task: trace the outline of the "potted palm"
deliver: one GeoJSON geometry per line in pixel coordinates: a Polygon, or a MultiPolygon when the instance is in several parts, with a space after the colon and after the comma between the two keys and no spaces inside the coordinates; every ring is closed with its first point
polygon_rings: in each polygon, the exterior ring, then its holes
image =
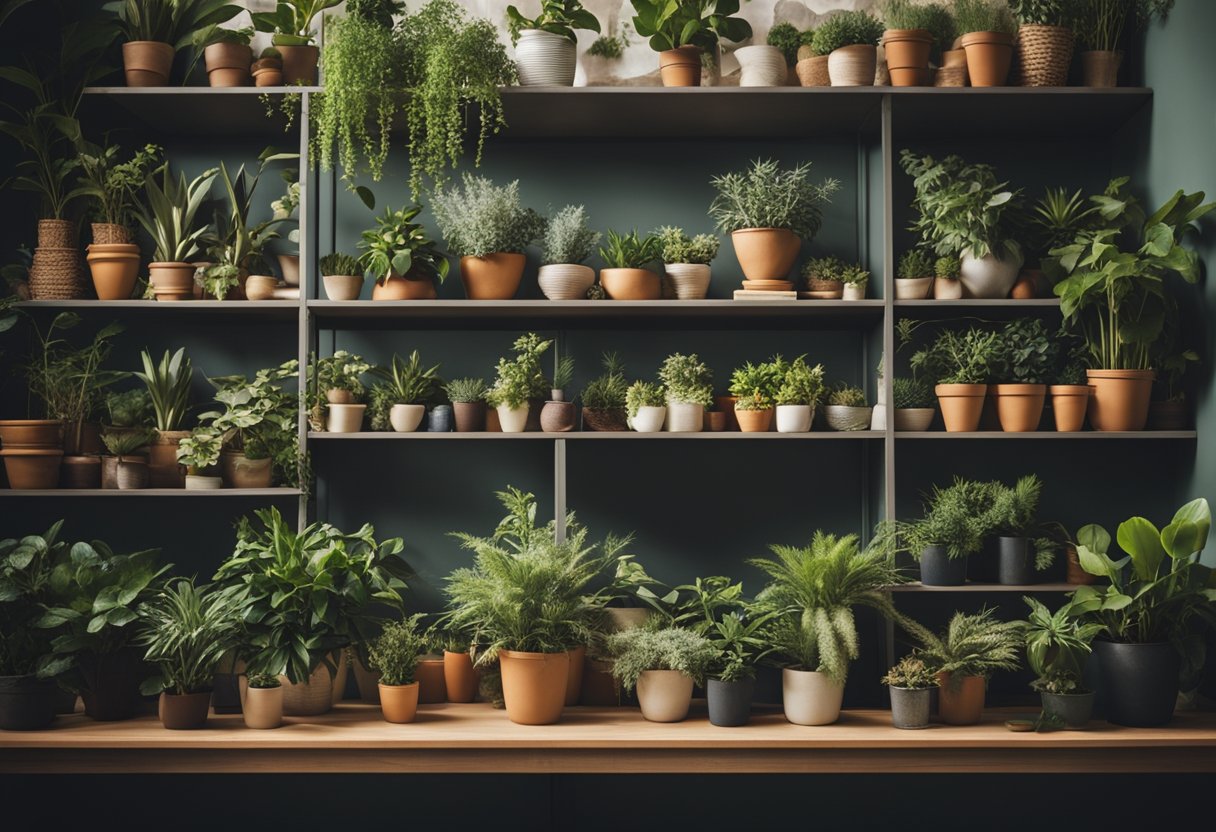
{"type": "Polygon", "coordinates": [[[507,7],[508,25],[516,51],[516,61],[522,86],[546,85],[573,86],[576,66],[576,29],[600,32],[599,22],[592,13],[584,9],[580,0],[543,0],[539,14],[534,18],[525,18],[513,4],[507,7]]]}
{"type": "Polygon", "coordinates": [[[184,486],[187,490],[213,490],[221,488],[223,484],[222,477],[217,474],[223,445],[223,439],[219,432],[211,428],[197,428],[179,442],[176,451],[177,462],[186,467],[184,486]]]}
{"type": "Polygon", "coordinates": [[[627,431],[627,392],[630,385],[626,379],[623,365],[616,353],[608,351],[602,355],[601,361],[604,372],[585,386],[582,392],[582,422],[584,430],[597,431],[627,431]]]}
{"type": "Polygon", "coordinates": [[[389,366],[375,371],[384,381],[373,389],[374,410],[379,413],[388,407],[388,422],[393,431],[400,433],[414,432],[418,429],[426,410],[425,402],[433,397],[440,384],[438,374],[439,364],[428,368],[423,367],[418,350],[413,350],[407,362],[395,353],[389,366]]]}
{"type": "Polygon", "coordinates": [[[659,239],[661,248],[660,258],[664,265],[664,271],[671,282],[678,299],[702,299],[706,297],[711,279],[711,270],[709,264],[717,255],[720,243],[716,235],[700,234],[690,237],[680,228],[672,226],[662,226],[654,232],[659,239]]]}
{"type": "Polygon", "coordinates": [[[933,271],[933,261],[930,253],[920,248],[906,250],[898,262],[895,283],[895,295],[897,299],[919,300],[927,298],[934,288],[933,271]]]}
{"type": "Polygon", "coordinates": [[[313,20],[319,14],[340,4],[341,0],[278,0],[275,10],[270,12],[252,12],[251,17],[257,31],[271,33],[273,46],[279,51],[283,66],[284,81],[290,85],[300,84],[311,85],[316,83],[319,51],[314,42],[313,20]]]}
{"type": "Polygon", "coordinates": [[[332,301],[350,301],[359,299],[364,283],[364,270],[358,258],[342,253],[335,252],[320,258],[318,265],[327,298],[332,301]]]}
{"type": "Polygon", "coordinates": [[[803,433],[811,430],[816,407],[824,390],[824,374],[822,365],[809,366],[802,355],[787,364],[773,398],[775,406],[776,428],[779,433],[803,433]]]}
{"type": "Polygon", "coordinates": [[[502,431],[508,433],[524,432],[527,428],[532,402],[538,382],[547,386],[540,369],[540,357],[552,344],[553,340],[542,340],[530,332],[516,341],[514,345],[516,355],[513,359],[499,358],[496,380],[486,395],[486,402],[496,410],[502,431]]]}
{"type": "Polygon", "coordinates": [[[222,0],[122,0],[116,7],[118,27],[125,37],[122,52],[126,84],[132,87],[164,86],[168,84],[174,58],[177,51],[189,45],[198,31],[230,20],[242,11],[241,7],[222,0]]]}
{"type": "Polygon", "coordinates": [[[816,27],[811,46],[818,55],[829,55],[828,70],[832,86],[870,86],[874,84],[877,61],[877,47],[883,36],[883,24],[868,11],[838,11],[816,27]]]}
{"type": "Polygon", "coordinates": [[[892,380],[892,392],[894,412],[894,430],[899,431],[928,431],[936,413],[934,397],[928,386],[923,380],[913,377],[897,377],[892,380]]]}
{"type": "Polygon", "coordinates": [[[1071,598],[1054,613],[1035,598],[1023,597],[1030,610],[1024,633],[1026,655],[1029,668],[1037,676],[1030,686],[1041,694],[1043,715],[1061,722],[1067,728],[1084,728],[1091,719],[1095,695],[1083,687],[1082,676],[1085,660],[1092,651],[1091,643],[1104,629],[1103,624],[1083,620],[1083,604],[1071,598]]]}
{"type": "Polygon", "coordinates": [[[149,175],[144,185],[146,202],[136,214],[136,218],[155,244],[154,261],[148,265],[151,290],[158,301],[190,300],[193,296],[195,267],[189,260],[201,251],[200,243],[207,229],[206,225],[197,223],[195,217],[207,198],[218,169],[210,169],[187,183],[184,173],[173,179],[169,166],[165,164],[159,184],[154,174],[149,175]]]}
{"type": "Polygon", "coordinates": [[[449,263],[426,234],[422,224],[413,222],[421,210],[419,204],[395,211],[387,208],[384,215],[376,219],[376,228],[363,231],[358,246],[363,252],[358,263],[361,267],[371,272],[375,281],[372,294],[372,300],[407,300],[434,299],[436,295],[436,281],[444,282],[449,270],[449,263]]]}
{"type": "Polygon", "coordinates": [[[1018,621],[1003,622],[995,618],[992,610],[984,609],[978,614],[955,613],[942,634],[924,634],[921,654],[924,661],[936,670],[939,687],[939,717],[947,725],[971,725],[980,722],[984,705],[987,681],[994,672],[1016,670],[1019,665],[1018,657],[1022,647],[1024,622],[1018,621]]]}
{"type": "Polygon", "coordinates": [[[889,688],[893,727],[900,729],[920,729],[928,727],[931,709],[932,689],[937,686],[936,672],[914,653],[904,657],[884,675],[881,682],[889,688]]]}
{"type": "Polygon", "coordinates": [[[882,42],[892,86],[926,86],[931,84],[929,62],[934,43],[934,34],[931,30],[934,24],[935,10],[926,5],[917,5],[907,0],[885,0],[880,7],[885,29],[882,34],[882,42]]]}
{"type": "Polygon", "coordinates": [[[608,648],[613,658],[613,674],[627,691],[636,690],[643,717],[651,722],[680,722],[686,717],[690,706],[694,684],[700,684],[718,652],[709,639],[677,626],[657,630],[631,629],[609,636],[608,648]]]}
{"type": "Polygon", "coordinates": [[[135,195],[161,154],[160,148],[150,144],[138,150],[126,161],[119,162],[119,146],[94,147],[86,144],[79,153],[82,190],[93,202],[92,240],[86,254],[98,300],[125,300],[131,297],[138,277],[140,258],[139,246],[131,241],[130,227],[134,221],[135,195]]]}
{"type": "Polygon", "coordinates": [[[733,371],[729,391],[736,398],[735,415],[742,432],[768,432],[772,426],[775,405],[774,398],[784,379],[787,363],[779,356],[775,356],[771,361],[754,364],[749,362],[733,371]]]}
{"type": "Polygon", "coordinates": [[[963,331],[945,330],[931,343],[911,356],[910,365],[914,372],[935,384],[934,390],[941,408],[945,429],[949,432],[972,432],[978,428],[987,392],[990,367],[999,344],[999,334],[971,327],[963,331]]]}
{"type": "Polygon", "coordinates": [[[141,352],[143,371],[134,374],[147,388],[155,418],[156,438],[150,452],[149,471],[153,487],[180,488],[185,484],[177,456],[178,444],[190,433],[182,428],[188,410],[193,374],[192,362],[182,347],[172,354],[166,350],[159,362],[155,364],[147,349],[141,352]]]}
{"type": "Polygon", "coordinates": [[[479,432],[485,430],[487,388],[484,379],[471,377],[453,380],[443,387],[444,393],[452,403],[456,432],[479,432]]]}
{"type": "Polygon", "coordinates": [[[630,0],[635,11],[633,27],[640,36],[647,38],[650,48],[659,54],[660,75],[664,86],[673,87],[701,86],[703,62],[709,61],[716,75],[720,39],[739,42],[753,35],[750,23],[734,15],[739,11],[739,0],[677,0],[673,3],[662,0],[630,0]]]}
{"type": "Polygon", "coordinates": [[[869,429],[872,422],[873,407],[867,404],[865,392],[859,387],[842,383],[828,393],[827,404],[824,410],[824,418],[830,429],[838,431],[856,431],[869,429]]]}
{"type": "Polygon", "coordinates": [[[370,669],[380,672],[378,686],[381,711],[385,721],[396,724],[410,723],[415,719],[419,698],[419,685],[414,676],[420,655],[426,647],[426,639],[418,630],[418,624],[423,615],[417,614],[402,620],[385,624],[383,631],[368,647],[370,669]]]}
{"type": "Polygon", "coordinates": [[[603,264],[600,274],[600,284],[610,300],[659,300],[662,294],[661,283],[658,273],[647,267],[659,261],[662,255],[662,243],[656,235],[640,236],[636,230],[622,234],[610,229],[607,233],[605,244],[599,246],[599,254],[603,264]]]}
{"type": "Polygon", "coordinates": [[[986,483],[956,478],[952,485],[944,488],[935,485],[926,496],[923,516],[916,520],[901,524],[903,546],[919,561],[921,582],[928,586],[957,586],[966,583],[968,558],[980,552],[991,530],[988,521],[988,509],[991,503],[992,488],[986,483]]]}
{"type": "Polygon", "coordinates": [[[640,433],[652,433],[662,431],[666,415],[666,399],[664,391],[660,385],[644,381],[638,380],[627,389],[625,397],[629,428],[640,433]]]}
{"type": "Polygon", "coordinates": [[[1013,58],[1014,37],[1018,27],[1005,0],[954,0],[954,14],[957,30],[960,34],[960,44],[966,53],[968,76],[972,87],[989,87],[1006,85],[1013,58]]]}
{"type": "Polygon", "coordinates": [[[600,234],[589,227],[586,209],[581,205],[568,205],[550,217],[544,233],[541,264],[538,274],[538,285],[549,300],[585,300],[587,291],[595,282],[595,271],[584,264],[599,242],[600,234]]]}
{"type": "Polygon", "coordinates": [[[702,430],[704,409],[712,405],[713,399],[712,373],[696,354],[687,355],[675,353],[665,359],[659,371],[659,379],[663,386],[667,403],[667,432],[698,432],[702,430]]]}
{"type": "Polygon", "coordinates": [[[997,341],[992,366],[992,377],[998,382],[994,385],[999,421],[1004,432],[1030,432],[1038,430],[1047,394],[1047,383],[1057,362],[1058,344],[1049,334],[1043,321],[1037,318],[1016,319],[1005,326],[997,341]]]}

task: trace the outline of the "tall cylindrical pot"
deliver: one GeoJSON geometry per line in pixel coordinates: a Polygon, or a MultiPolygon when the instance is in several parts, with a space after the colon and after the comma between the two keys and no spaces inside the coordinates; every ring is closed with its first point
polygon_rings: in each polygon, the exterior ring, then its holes
{"type": "Polygon", "coordinates": [[[416,679],[420,685],[419,700],[420,704],[438,704],[448,701],[446,685],[446,673],[444,660],[440,657],[429,655],[418,660],[415,672],[416,679]]]}
{"type": "Polygon", "coordinates": [[[1154,372],[1150,370],[1119,370],[1089,369],[1087,373],[1089,384],[1093,391],[1089,404],[1089,419],[1094,430],[1108,432],[1144,430],[1147,423],[1154,372]]]}
{"type": "Polygon", "coordinates": [[[989,87],[1005,85],[1008,79],[1013,57],[1013,35],[1003,32],[972,32],[963,35],[960,40],[961,45],[966,53],[968,73],[972,87],[989,87]]]}
{"type": "Polygon", "coordinates": [[[533,653],[502,650],[499,655],[504,701],[508,718],[517,724],[534,725],[554,724],[559,720],[564,706],[567,686],[569,657],[567,653],[533,653]]]}
{"type": "Polygon", "coordinates": [[[1153,727],[1165,725],[1172,719],[1178,694],[1181,659],[1175,648],[1169,642],[1136,644],[1096,640],[1092,646],[1099,662],[1102,701],[1107,721],[1119,725],[1134,727],[1153,727]]]}
{"type": "Polygon", "coordinates": [[[998,582],[1003,585],[1027,585],[1039,583],[1035,566],[1035,554],[1029,538],[1021,537],[999,536],[998,582]]]}
{"type": "Polygon", "coordinates": [[[261,730],[277,728],[281,725],[284,711],[284,689],[281,685],[273,688],[247,688],[242,704],[243,719],[248,728],[261,730]]]}
{"type": "Polygon", "coordinates": [[[688,432],[698,432],[702,430],[704,420],[703,416],[704,410],[702,404],[669,401],[667,411],[666,431],[675,433],[688,432]]]}
{"type": "Polygon", "coordinates": [[[782,674],[783,709],[787,720],[792,723],[802,725],[826,725],[838,721],[843,699],[844,686],[832,680],[826,673],[784,668],[782,674]]]}
{"type": "Polygon", "coordinates": [[[918,729],[927,728],[929,724],[931,699],[931,688],[914,689],[889,686],[893,727],[900,729],[918,729]]]}
{"type": "Polygon", "coordinates": [[[960,586],[967,582],[967,557],[949,558],[946,546],[932,545],[922,550],[919,558],[921,583],[927,586],[960,586]]]}
{"type": "Polygon", "coordinates": [[[477,680],[476,673],[471,655],[467,652],[452,652],[444,650],[443,663],[445,684],[448,701],[455,703],[473,703],[476,694],[477,680]]]}
{"type": "Polygon", "coordinates": [[[1121,52],[1113,51],[1086,51],[1081,53],[1082,82],[1083,86],[1097,88],[1112,88],[1118,86],[1118,70],[1123,56],[1121,52]]]}

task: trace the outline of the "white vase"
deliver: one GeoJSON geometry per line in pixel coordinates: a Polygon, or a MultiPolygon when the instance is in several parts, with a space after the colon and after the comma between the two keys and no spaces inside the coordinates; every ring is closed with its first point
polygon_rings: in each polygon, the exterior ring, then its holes
{"type": "Polygon", "coordinates": [[[649,670],[640,674],[637,683],[637,696],[643,717],[648,721],[669,723],[683,720],[688,715],[693,689],[693,678],[681,672],[672,670],[649,670]]]}
{"type": "Polygon", "coordinates": [[[416,432],[425,414],[425,405],[419,404],[395,404],[390,409],[389,418],[390,424],[396,433],[416,432]]]}
{"type": "Polygon", "coordinates": [[[327,275],[322,278],[327,298],[332,301],[351,301],[359,299],[365,281],[363,275],[327,275]]]}
{"type": "Polygon", "coordinates": [[[702,299],[706,297],[711,278],[711,270],[708,264],[665,264],[664,268],[666,273],[671,280],[678,299],[684,300],[691,299],[702,299]]]}
{"type": "Polygon", "coordinates": [[[284,283],[288,286],[299,286],[300,282],[299,254],[292,255],[280,254],[277,258],[283,278],[284,283]]]}
{"type": "Polygon", "coordinates": [[[927,298],[932,287],[934,278],[930,277],[921,278],[895,278],[895,298],[903,300],[919,300],[927,298]]]}
{"type": "Polygon", "coordinates": [[[355,433],[360,432],[366,408],[366,404],[329,404],[327,408],[326,431],[333,433],[355,433]]]}
{"type": "Polygon", "coordinates": [[[810,431],[814,413],[812,406],[808,405],[776,405],[776,428],[778,433],[801,433],[810,431]]]}
{"type": "Polygon", "coordinates": [[[574,42],[563,36],[541,30],[527,29],[521,31],[515,49],[515,54],[521,86],[573,86],[576,68],[576,46],[574,42]]]}
{"type": "Polygon", "coordinates": [[[538,272],[538,284],[545,296],[551,300],[585,300],[587,290],[595,283],[595,271],[588,266],[577,264],[552,264],[541,266],[538,272]]]}
{"type": "Polygon", "coordinates": [[[738,48],[733,54],[740,64],[741,70],[739,87],[761,87],[784,86],[788,82],[789,72],[784,56],[775,46],[757,45],[738,48]]]}
{"type": "Polygon", "coordinates": [[[641,433],[650,433],[662,431],[666,414],[668,408],[661,406],[640,406],[637,412],[630,420],[630,425],[634,431],[641,433]]]}
{"type": "Polygon", "coordinates": [[[981,299],[1003,299],[1008,297],[1017,279],[1023,259],[1020,254],[1001,260],[990,254],[982,258],[975,258],[968,252],[964,252],[960,266],[960,277],[965,297],[981,299]]]}
{"type": "Polygon", "coordinates": [[[525,431],[530,406],[526,404],[516,408],[511,408],[505,405],[500,405],[496,407],[502,433],[521,433],[525,431]]]}
{"type": "Polygon", "coordinates": [[[810,726],[832,724],[838,720],[843,698],[843,686],[833,681],[825,673],[784,668],[782,674],[783,702],[784,714],[790,723],[810,726]]]}
{"type": "Polygon", "coordinates": [[[698,432],[703,429],[704,409],[702,405],[693,403],[668,401],[666,431],[671,432],[698,432]]]}
{"type": "Polygon", "coordinates": [[[870,429],[877,431],[885,430],[886,426],[886,407],[885,403],[881,401],[872,408],[870,423],[870,429]]]}
{"type": "Polygon", "coordinates": [[[185,482],[184,486],[186,490],[216,490],[223,487],[223,481],[221,476],[209,476],[193,475],[187,474],[185,477],[185,482]]]}
{"type": "Polygon", "coordinates": [[[843,286],[842,295],[842,299],[848,301],[866,300],[867,284],[867,280],[859,283],[847,283],[843,286]]]}

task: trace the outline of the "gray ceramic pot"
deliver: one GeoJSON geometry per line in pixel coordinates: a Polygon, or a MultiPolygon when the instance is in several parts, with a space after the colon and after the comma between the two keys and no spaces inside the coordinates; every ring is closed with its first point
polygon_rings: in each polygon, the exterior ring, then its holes
{"type": "Polygon", "coordinates": [[[1114,724],[1135,727],[1153,727],[1167,724],[1172,718],[1179,688],[1180,656],[1170,643],[1131,644],[1097,640],[1092,647],[1099,663],[1102,696],[1107,720],[1114,724]]]}
{"type": "Polygon", "coordinates": [[[430,410],[427,417],[428,421],[427,432],[451,432],[453,427],[453,411],[451,406],[447,405],[437,405],[430,410]]]}
{"type": "Polygon", "coordinates": [[[920,561],[921,583],[928,586],[956,586],[965,584],[967,573],[967,558],[963,557],[950,559],[944,546],[929,546],[922,551],[920,561]]]}
{"type": "Polygon", "coordinates": [[[902,729],[919,729],[928,727],[931,707],[931,688],[911,689],[891,686],[889,690],[891,701],[892,721],[895,728],[902,729]]]}
{"type": "Polygon", "coordinates": [[[1027,585],[1039,582],[1035,564],[1034,552],[1029,538],[1000,536],[999,541],[999,565],[998,580],[1001,585],[1027,585]]]}
{"type": "Polygon", "coordinates": [[[1056,717],[1061,720],[1068,729],[1078,729],[1085,728],[1092,717],[1095,697],[1093,693],[1067,694],[1060,694],[1041,692],[1043,713],[1056,717]]]}
{"type": "Polygon", "coordinates": [[[749,678],[734,681],[708,680],[706,691],[710,723],[716,726],[731,727],[746,725],[749,720],[754,687],[754,679],[749,678]]]}
{"type": "Polygon", "coordinates": [[[22,676],[0,676],[0,730],[41,730],[50,726],[55,717],[55,683],[48,680],[41,680],[32,675],[22,676]]]}

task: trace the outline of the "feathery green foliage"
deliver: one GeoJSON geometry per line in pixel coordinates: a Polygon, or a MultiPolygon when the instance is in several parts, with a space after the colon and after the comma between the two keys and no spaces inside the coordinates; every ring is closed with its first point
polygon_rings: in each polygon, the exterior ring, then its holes
{"type": "Polygon", "coordinates": [[[629,386],[624,373],[624,366],[617,353],[610,351],[603,353],[601,361],[604,370],[603,374],[586,385],[582,392],[583,407],[598,410],[618,410],[623,411],[626,407],[626,399],[629,386]]]}
{"type": "Polygon", "coordinates": [[[921,652],[922,658],[938,672],[950,674],[952,684],[960,683],[963,677],[989,677],[999,671],[1013,671],[1019,667],[1019,656],[1023,642],[1024,621],[1003,622],[995,618],[992,610],[984,609],[978,614],[955,613],[944,632],[940,634],[929,634],[921,652]]]}
{"type": "Polygon", "coordinates": [[[830,391],[828,398],[828,404],[833,406],[848,407],[866,407],[867,403],[865,392],[859,387],[842,383],[830,391]]]}
{"type": "Polygon", "coordinates": [[[896,409],[923,408],[933,408],[935,404],[935,398],[927,384],[920,379],[904,377],[897,377],[892,380],[892,388],[893,404],[896,409]]]}
{"type": "Polygon", "coordinates": [[[386,623],[380,635],[368,645],[369,669],[380,671],[380,684],[395,686],[412,684],[415,680],[415,672],[420,654],[427,648],[427,640],[417,627],[424,614],[416,614],[399,621],[386,623]]]}
{"type": "Polygon", "coordinates": [[[685,674],[698,683],[702,682],[711,664],[717,657],[718,652],[708,639],[689,630],[673,627],[657,630],[638,628],[616,633],[608,639],[608,650],[614,658],[612,673],[627,690],[633,690],[642,673],[653,670],[671,670],[685,674]]]}
{"type": "Polygon", "coordinates": [[[543,237],[547,220],[532,209],[523,206],[519,194],[519,181],[515,180],[504,186],[496,186],[490,179],[465,173],[459,185],[435,190],[431,209],[451,252],[458,256],[484,257],[496,253],[522,253],[529,246],[543,237]]]}
{"type": "Polygon", "coordinates": [[[816,406],[824,391],[824,372],[822,366],[818,364],[812,367],[807,364],[804,356],[798,356],[787,365],[773,399],[775,405],[805,405],[816,406]]]}
{"type": "Polygon", "coordinates": [[[342,253],[333,253],[319,258],[319,271],[322,276],[361,276],[364,270],[361,266],[358,258],[342,253]]]}
{"type": "Polygon", "coordinates": [[[691,237],[681,228],[673,226],[662,226],[654,232],[661,242],[661,260],[667,264],[708,264],[717,256],[720,244],[718,237],[712,234],[699,234],[691,237]]]}
{"type": "Polygon", "coordinates": [[[567,205],[549,218],[544,234],[543,242],[542,265],[565,264],[580,264],[587,260],[599,242],[601,234],[589,227],[588,213],[583,205],[567,205]]]}
{"type": "Polygon", "coordinates": [[[720,232],[725,233],[746,229],[789,229],[805,242],[812,240],[822,225],[822,207],[841,186],[837,180],[829,178],[818,184],[810,182],[811,163],[803,163],[784,170],[776,161],[756,159],[746,170],[715,176],[710,182],[718,192],[709,208],[709,215],[715,221],[720,232]]]}
{"type": "Polygon", "coordinates": [[[660,385],[640,380],[635,382],[626,390],[626,410],[630,417],[635,417],[641,407],[661,407],[666,405],[665,393],[660,385]]]}
{"type": "Polygon", "coordinates": [[[487,389],[484,379],[471,377],[452,380],[442,388],[452,403],[472,403],[484,401],[487,389]]]}
{"type": "Polygon", "coordinates": [[[665,359],[659,370],[659,378],[665,389],[668,402],[700,404],[705,407],[711,406],[713,400],[712,373],[696,354],[687,355],[675,353],[665,359]]]}

